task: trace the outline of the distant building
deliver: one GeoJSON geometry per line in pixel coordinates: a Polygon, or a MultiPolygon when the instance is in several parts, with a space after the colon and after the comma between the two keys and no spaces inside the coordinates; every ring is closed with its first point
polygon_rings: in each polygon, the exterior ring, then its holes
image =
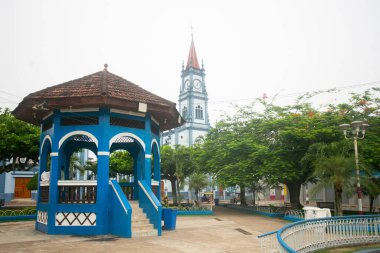
{"type": "MultiPolygon", "coordinates": [[[[39,170],[37,166],[28,170],[29,171],[15,169],[15,170],[9,172],[5,172],[0,174],[0,202],[4,202],[1,204],[7,204],[15,199],[36,199],[36,194],[28,190],[26,186],[34,175],[39,170]]],[[[2,165],[3,161],[1,161],[0,164],[2,165]]]]}
{"type": "Polygon", "coordinates": [[[192,146],[200,136],[206,135],[210,128],[208,109],[208,97],[205,80],[205,70],[203,64],[200,66],[197,57],[193,37],[192,39],[186,67],[182,64],[180,91],[178,105],[178,110],[183,118],[187,121],[185,124],[177,128],[166,131],[161,134],[161,145],[169,145],[173,148],[175,145],[192,146]]]}

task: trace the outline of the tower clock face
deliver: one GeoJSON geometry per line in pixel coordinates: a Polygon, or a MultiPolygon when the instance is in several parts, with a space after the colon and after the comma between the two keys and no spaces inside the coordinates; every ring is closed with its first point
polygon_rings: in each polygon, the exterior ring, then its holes
{"type": "Polygon", "coordinates": [[[200,80],[196,79],[195,81],[194,79],[194,89],[198,91],[201,91],[202,86],[200,80]]]}
{"type": "Polygon", "coordinates": [[[186,90],[190,90],[190,81],[188,80],[186,80],[184,85],[184,89],[186,90]]]}

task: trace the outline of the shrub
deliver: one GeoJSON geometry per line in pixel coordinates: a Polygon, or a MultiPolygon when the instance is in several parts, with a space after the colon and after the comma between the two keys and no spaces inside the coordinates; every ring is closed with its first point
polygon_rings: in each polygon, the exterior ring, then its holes
{"type": "Polygon", "coordinates": [[[37,190],[38,186],[38,173],[36,173],[32,178],[28,184],[27,185],[27,189],[31,191],[33,190],[37,190]]]}

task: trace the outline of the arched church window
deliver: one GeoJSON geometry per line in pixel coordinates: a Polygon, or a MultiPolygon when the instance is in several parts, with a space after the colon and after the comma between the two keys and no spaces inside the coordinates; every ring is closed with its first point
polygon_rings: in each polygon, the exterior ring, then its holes
{"type": "Polygon", "coordinates": [[[195,112],[195,118],[198,119],[203,119],[203,109],[199,104],[197,107],[196,105],[195,112]]]}
{"type": "Polygon", "coordinates": [[[185,105],[182,110],[182,116],[184,119],[188,119],[187,118],[188,115],[186,114],[188,114],[187,109],[187,108],[185,105]]]}

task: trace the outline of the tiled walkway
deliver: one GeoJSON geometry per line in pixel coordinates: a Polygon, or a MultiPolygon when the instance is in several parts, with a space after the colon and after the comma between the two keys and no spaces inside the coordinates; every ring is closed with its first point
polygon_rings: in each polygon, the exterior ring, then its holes
{"type": "Polygon", "coordinates": [[[288,223],[284,220],[252,215],[221,207],[216,207],[214,216],[181,216],[177,217],[177,226],[175,231],[163,231],[162,237],[151,237],[131,239],[120,238],[111,236],[99,236],[93,237],[81,236],[63,236],[47,235],[34,230],[34,222],[26,222],[0,223],[0,252],[68,252],[72,253],[77,252],[135,252],[142,253],[147,252],[152,253],[156,252],[171,253],[200,253],[204,252],[211,253],[217,253],[226,252],[231,253],[260,252],[260,243],[257,236],[263,233],[276,230],[288,223]]]}

